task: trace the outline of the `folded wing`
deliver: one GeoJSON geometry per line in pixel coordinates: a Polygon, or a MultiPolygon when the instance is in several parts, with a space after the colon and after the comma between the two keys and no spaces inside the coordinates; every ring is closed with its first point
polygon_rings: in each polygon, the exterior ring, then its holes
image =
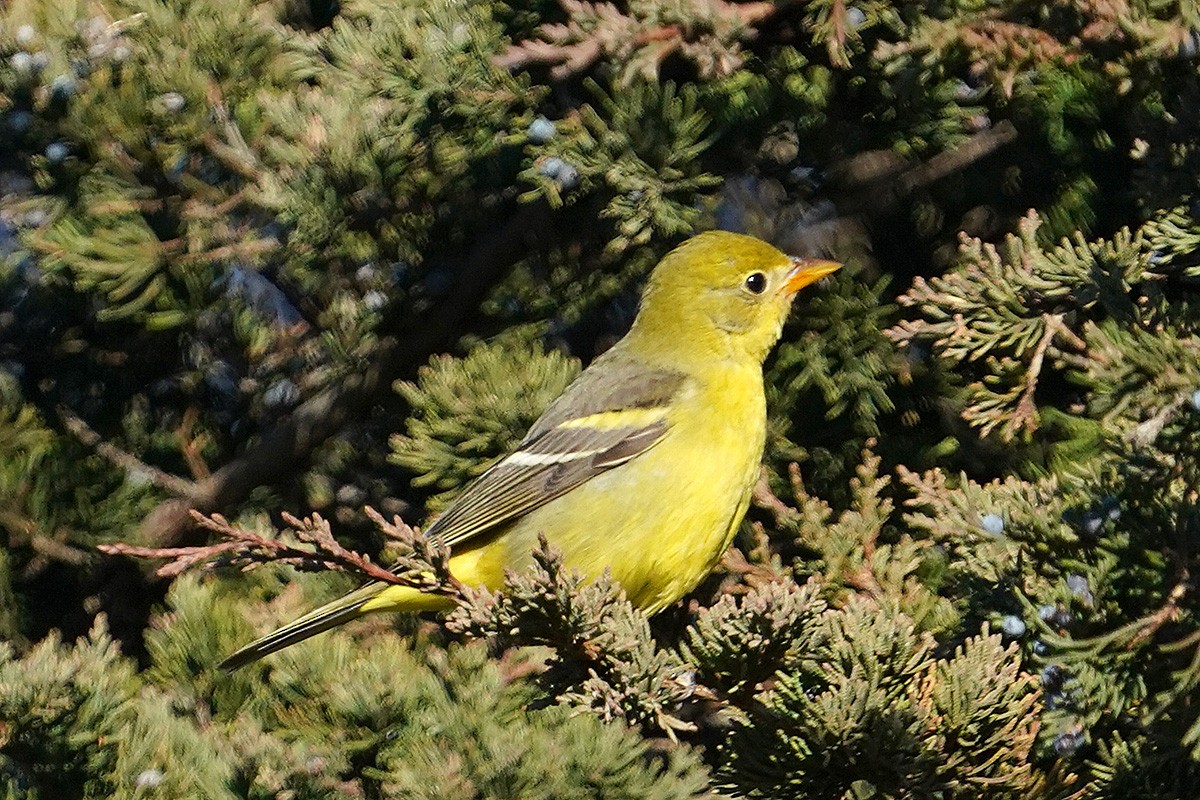
{"type": "Polygon", "coordinates": [[[498,462],[469,486],[425,532],[453,547],[524,515],[566,493],[590,479],[641,455],[660,441],[670,428],[670,402],[686,383],[683,374],[620,361],[620,354],[609,354],[608,369],[585,371],[536,423],[516,450],[498,462]],[[603,384],[594,378],[600,371],[605,375],[603,384]]]}

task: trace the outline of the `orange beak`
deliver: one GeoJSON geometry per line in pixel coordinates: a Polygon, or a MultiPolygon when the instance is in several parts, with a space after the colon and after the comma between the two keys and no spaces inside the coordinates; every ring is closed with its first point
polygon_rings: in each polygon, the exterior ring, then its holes
{"type": "Polygon", "coordinates": [[[794,294],[802,288],[836,271],[842,267],[841,263],[828,260],[791,257],[793,267],[789,272],[781,288],[784,293],[794,294]]]}

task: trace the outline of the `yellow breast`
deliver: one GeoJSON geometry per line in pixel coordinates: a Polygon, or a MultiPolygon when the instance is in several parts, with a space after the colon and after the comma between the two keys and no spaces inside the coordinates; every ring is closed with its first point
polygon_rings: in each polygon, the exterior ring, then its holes
{"type": "Polygon", "coordinates": [[[564,554],[567,565],[595,578],[608,568],[636,605],[654,613],[677,600],[707,576],[728,546],[746,510],[761,459],[765,430],[765,406],[760,368],[728,368],[714,371],[706,385],[691,384],[672,405],[669,431],[651,451],[572,490],[569,504],[557,499],[531,513],[482,547],[466,549],[451,560],[452,569],[462,581],[496,587],[503,581],[503,568],[524,566],[541,532],[564,554]]]}

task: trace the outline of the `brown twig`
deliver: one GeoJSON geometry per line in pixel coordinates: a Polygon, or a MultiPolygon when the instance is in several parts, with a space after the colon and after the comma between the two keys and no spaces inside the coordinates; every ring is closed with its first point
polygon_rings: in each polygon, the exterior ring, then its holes
{"type": "Polygon", "coordinates": [[[1012,426],[1009,430],[1009,438],[1022,428],[1033,432],[1037,427],[1038,414],[1034,396],[1047,350],[1062,326],[1062,315],[1043,314],[1044,329],[1026,371],[1023,389],[1017,403],[1013,416],[1012,426]]]}
{"type": "Polygon", "coordinates": [[[892,170],[877,176],[845,199],[836,203],[841,216],[878,213],[894,207],[917,190],[961,171],[1015,140],[1018,134],[1014,125],[1007,120],[1002,120],[990,129],[977,133],[957,147],[935,155],[923,163],[901,170],[892,170]]]}
{"type": "Polygon", "coordinates": [[[267,239],[258,239],[249,241],[231,243],[199,251],[184,253],[178,256],[178,262],[185,265],[241,259],[248,259],[271,252],[279,248],[278,242],[267,239]]]}
{"type": "Polygon", "coordinates": [[[53,537],[39,534],[30,537],[29,542],[31,549],[39,555],[61,563],[79,567],[89,564],[95,558],[93,554],[53,537]]]}
{"type": "Polygon", "coordinates": [[[195,480],[200,481],[206,480],[212,475],[202,456],[202,449],[207,440],[206,434],[193,435],[192,431],[198,421],[199,413],[195,406],[189,406],[184,413],[176,435],[179,441],[181,453],[184,461],[195,480]]]}
{"type": "Polygon", "coordinates": [[[365,576],[377,581],[388,583],[403,583],[396,574],[376,564],[364,555],[344,548],[333,535],[329,523],[319,515],[314,514],[304,520],[284,511],[282,518],[302,541],[310,542],[321,552],[330,556],[334,563],[348,566],[351,571],[359,572],[365,576]]]}
{"type": "Polygon", "coordinates": [[[770,513],[777,527],[781,527],[787,523],[796,520],[798,512],[778,497],[770,488],[767,478],[767,471],[765,467],[760,470],[760,475],[752,494],[752,501],[755,506],[770,513]]]}
{"type": "Polygon", "coordinates": [[[826,42],[826,50],[831,63],[840,67],[849,67],[850,63],[845,51],[848,25],[847,20],[847,9],[845,0],[834,0],[829,9],[829,20],[831,27],[831,34],[826,42]]]}
{"type": "Polygon", "coordinates": [[[723,554],[720,564],[724,570],[745,580],[748,586],[778,582],[783,577],[784,573],[767,565],[750,562],[738,547],[732,547],[723,554]]]}
{"type": "Polygon", "coordinates": [[[284,540],[268,538],[233,524],[218,514],[208,516],[192,511],[196,524],[215,533],[225,540],[208,545],[177,547],[148,547],[119,543],[100,545],[98,549],[107,554],[169,560],[155,571],[158,576],[171,578],[199,566],[236,566],[248,571],[268,563],[289,565],[303,571],[333,570],[349,572],[372,580],[390,583],[408,583],[404,578],[372,562],[366,556],[344,548],[333,536],[327,521],[315,514],[304,520],[285,514],[284,518],[299,542],[312,547],[299,547],[284,540]]]}
{"type": "Polygon", "coordinates": [[[449,571],[450,548],[439,540],[431,539],[423,535],[419,529],[404,522],[399,516],[394,516],[390,522],[373,508],[367,505],[363,510],[367,516],[389,540],[400,545],[402,551],[391,568],[392,572],[400,577],[407,583],[425,591],[461,597],[466,589],[449,571]]]}
{"type": "Polygon", "coordinates": [[[1125,649],[1130,650],[1136,649],[1153,637],[1162,626],[1178,617],[1180,603],[1187,593],[1189,586],[1189,575],[1185,568],[1180,579],[1168,595],[1163,605],[1146,619],[1144,624],[1126,645],[1125,649]]]}
{"type": "MultiPolygon", "coordinates": [[[[590,30],[592,36],[576,41],[562,41],[579,30],[573,24],[544,25],[538,32],[547,38],[525,40],[514,44],[493,59],[496,65],[511,72],[518,72],[535,64],[549,66],[551,78],[557,81],[566,80],[589,69],[607,53],[598,33],[590,30]]],[[[736,18],[744,28],[740,37],[744,42],[758,38],[760,25],[791,3],[786,0],[779,2],[732,3],[716,0],[712,4],[714,12],[736,18]]],[[[685,31],[680,25],[672,24],[644,30],[632,37],[634,46],[658,45],[655,61],[660,62],[685,43],[685,31]]],[[[588,5],[592,11],[608,19],[620,19],[622,29],[638,23],[611,4],[588,5]]],[[[569,16],[578,9],[576,4],[566,3],[564,9],[569,16]]]]}
{"type": "Polygon", "coordinates": [[[112,215],[132,213],[153,214],[161,211],[166,206],[166,201],[162,199],[122,199],[102,201],[90,204],[88,209],[90,213],[98,215],[112,215]]]}
{"type": "Polygon", "coordinates": [[[81,418],[63,406],[56,408],[58,416],[64,427],[86,446],[91,448],[104,458],[127,472],[145,475],[152,484],[179,496],[187,496],[196,488],[194,483],[147,464],[135,456],[106,441],[81,418]]]}
{"type": "Polygon", "coordinates": [[[360,555],[342,548],[333,538],[326,522],[317,515],[304,522],[289,516],[289,524],[296,523],[295,534],[300,541],[315,548],[299,547],[279,539],[270,539],[230,523],[220,515],[207,516],[193,512],[195,523],[225,539],[209,545],[159,548],[118,543],[98,546],[101,551],[111,555],[127,555],[141,558],[168,559],[155,573],[161,577],[173,577],[198,566],[237,566],[246,571],[270,563],[287,564],[301,570],[310,571],[325,569],[352,572],[371,579],[395,583],[399,578],[360,555]]]}
{"type": "Polygon", "coordinates": [[[396,516],[390,523],[371,507],[365,507],[366,514],[390,540],[400,545],[402,551],[390,569],[378,565],[365,555],[345,548],[335,538],[328,522],[318,514],[302,519],[285,512],[282,517],[300,546],[283,539],[266,537],[233,524],[219,514],[205,515],[193,511],[192,516],[198,526],[216,534],[223,540],[211,544],[179,547],[148,547],[120,543],[101,545],[98,549],[107,554],[166,560],[155,572],[159,577],[172,578],[194,568],[232,566],[248,571],[267,564],[284,564],[302,571],[325,570],[347,572],[368,580],[411,587],[423,592],[463,597],[464,586],[451,575],[449,568],[450,551],[448,547],[425,536],[396,516]]]}

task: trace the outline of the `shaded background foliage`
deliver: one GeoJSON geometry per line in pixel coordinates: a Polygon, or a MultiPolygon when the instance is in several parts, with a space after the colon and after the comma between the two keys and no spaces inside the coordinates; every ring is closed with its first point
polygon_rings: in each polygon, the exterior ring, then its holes
{"type": "Polygon", "coordinates": [[[167,0],[13,0],[0,13],[0,635],[0,783],[9,797],[481,797],[1192,798],[1200,794],[1200,637],[1196,602],[1200,413],[1196,280],[1200,272],[1200,13],[1191,2],[760,2],[666,3],[167,0]],[[448,621],[370,619],[229,677],[212,666],[241,641],[350,585],[345,575],[300,575],[282,566],[161,580],[145,565],[97,553],[117,540],[158,547],[204,543],[187,509],[224,513],[246,528],[291,540],[281,513],[321,512],[346,544],[385,559],[393,548],[362,507],[420,523],[512,443],[573,375],[629,327],[643,274],[680,239],[710,226],[752,232],[798,254],[843,258],[849,267],[802,298],[767,369],[771,439],[750,519],[718,572],[681,605],[648,621],[607,584],[581,585],[548,553],[499,595],[471,598],[448,621]]]}

